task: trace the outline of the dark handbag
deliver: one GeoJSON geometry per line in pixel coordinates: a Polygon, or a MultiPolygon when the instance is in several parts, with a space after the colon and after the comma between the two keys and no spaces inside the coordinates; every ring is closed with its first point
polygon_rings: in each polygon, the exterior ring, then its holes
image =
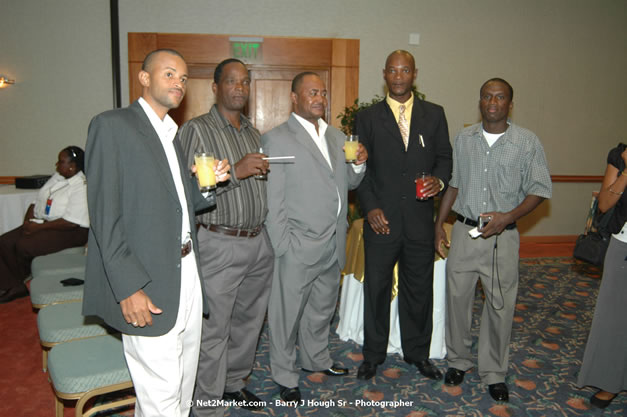
{"type": "Polygon", "coordinates": [[[598,201],[596,197],[593,197],[593,201],[591,207],[589,217],[592,221],[587,221],[586,231],[578,237],[575,246],[573,256],[577,259],[584,261],[597,266],[602,266],[609,243],[611,237],[611,233],[607,227],[615,208],[613,207],[604,213],[599,212],[598,207],[598,201]]]}
{"type": "Polygon", "coordinates": [[[579,235],[576,242],[573,255],[575,258],[597,266],[602,266],[609,243],[610,238],[605,236],[598,232],[590,232],[586,234],[579,235]]]}

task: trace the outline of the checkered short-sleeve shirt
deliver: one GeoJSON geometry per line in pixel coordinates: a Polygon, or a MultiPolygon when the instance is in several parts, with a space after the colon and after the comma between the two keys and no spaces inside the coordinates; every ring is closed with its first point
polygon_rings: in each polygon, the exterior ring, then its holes
{"type": "Polygon", "coordinates": [[[494,211],[501,212],[509,212],[520,204],[528,194],[550,199],[552,193],[552,184],[544,151],[539,139],[533,132],[509,122],[509,126],[505,133],[490,147],[484,137],[481,122],[464,129],[456,136],[453,151],[453,170],[450,185],[458,189],[458,194],[452,210],[466,217],[475,219],[482,213],[494,211]]]}

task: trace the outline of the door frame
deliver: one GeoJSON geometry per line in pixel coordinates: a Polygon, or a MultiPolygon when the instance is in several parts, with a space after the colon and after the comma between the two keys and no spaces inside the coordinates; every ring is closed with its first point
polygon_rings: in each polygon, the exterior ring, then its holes
{"type": "Polygon", "coordinates": [[[329,71],[330,80],[328,84],[330,124],[339,128],[340,124],[337,116],[348,106],[352,105],[358,96],[359,80],[359,55],[360,41],[356,39],[272,37],[235,35],[144,33],[128,32],[129,96],[131,103],[141,95],[141,88],[137,76],[146,55],[153,50],[163,48],[175,49],[185,57],[191,75],[195,78],[212,78],[212,71],[206,71],[207,66],[215,66],[224,59],[233,57],[232,38],[254,38],[263,42],[261,59],[251,62],[244,58],[237,56],[251,69],[300,68],[325,69],[329,71]]]}

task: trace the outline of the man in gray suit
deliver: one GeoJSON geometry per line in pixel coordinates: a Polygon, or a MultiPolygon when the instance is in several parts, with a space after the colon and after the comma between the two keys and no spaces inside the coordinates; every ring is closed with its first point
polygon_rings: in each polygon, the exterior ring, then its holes
{"type": "Polygon", "coordinates": [[[347,165],[342,149],[345,137],[339,130],[326,124],[323,119],[327,103],[325,84],[316,73],[306,72],[298,75],[293,79],[291,97],[294,111],[286,122],[262,136],[261,140],[264,151],[271,156],[294,155],[293,163],[277,163],[272,165],[268,177],[268,213],[266,224],[275,255],[274,275],[268,312],[270,332],[270,355],[273,380],[280,386],[280,399],[296,404],[302,398],[298,387],[299,375],[296,365],[296,343],[299,343],[300,359],[303,370],[324,372],[328,376],[340,376],[348,374],[348,370],[333,364],[328,348],[329,325],[337,303],[340,273],[344,265],[347,223],[347,191],[358,186],[365,172],[366,150],[360,144],[356,163],[347,165]]]}
{"type": "MultiPolygon", "coordinates": [[[[176,123],[166,114],[170,109],[178,107],[186,92],[187,66],[181,55],[174,50],[157,50],[148,54],[139,73],[139,80],[142,86],[142,97],[127,108],[108,111],[97,116],[90,122],[86,150],[86,174],[88,181],[88,204],[91,223],[82,314],[100,316],[110,325],[122,333],[125,355],[137,396],[135,416],[188,416],[198,360],[203,300],[199,277],[196,233],[193,217],[195,210],[211,206],[199,192],[181,155],[179,144],[173,141],[177,130],[176,123]]],[[[216,173],[221,182],[228,179],[228,164],[224,160],[216,173]]]]}

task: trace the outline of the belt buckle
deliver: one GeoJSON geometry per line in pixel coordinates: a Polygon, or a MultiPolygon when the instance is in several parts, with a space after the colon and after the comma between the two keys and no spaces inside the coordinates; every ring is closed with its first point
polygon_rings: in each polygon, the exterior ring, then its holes
{"type": "Polygon", "coordinates": [[[258,226],[257,228],[253,229],[249,232],[248,233],[248,237],[255,237],[259,235],[263,227],[264,226],[258,226]]]}

